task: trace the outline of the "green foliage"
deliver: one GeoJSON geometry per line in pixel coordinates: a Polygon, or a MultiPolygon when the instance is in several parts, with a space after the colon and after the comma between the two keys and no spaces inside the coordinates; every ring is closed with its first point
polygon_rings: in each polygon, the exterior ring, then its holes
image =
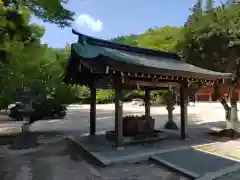
{"type": "Polygon", "coordinates": [[[6,7],[12,9],[17,9],[23,7],[27,8],[28,9],[37,17],[45,21],[59,25],[61,27],[70,26],[72,21],[73,21],[74,12],[72,12],[66,9],[63,5],[68,3],[67,2],[69,1],[63,0],[50,0],[52,1],[44,0],[14,0],[16,1],[10,0],[1,0],[0,3],[1,4],[6,7]]]}
{"type": "Polygon", "coordinates": [[[175,27],[166,26],[162,28],[160,28],[150,29],[146,32],[140,35],[137,40],[139,48],[140,47],[149,48],[151,49],[167,51],[174,51],[176,46],[178,42],[181,38],[181,28],[175,27]]]}
{"type": "Polygon", "coordinates": [[[177,27],[165,26],[166,27],[158,28],[151,28],[149,29],[145,32],[139,35],[136,35],[122,36],[111,39],[111,41],[124,44],[137,46],[147,48],[159,50],[170,51],[174,51],[176,48],[177,43],[178,45],[178,41],[182,39],[182,28],[177,27]]]}
{"type": "Polygon", "coordinates": [[[181,42],[179,46],[185,59],[190,62],[197,65],[208,69],[225,72],[235,72],[236,65],[240,56],[240,30],[240,22],[239,18],[240,14],[240,4],[224,4],[215,8],[211,8],[198,10],[194,9],[193,13],[190,17],[183,30],[184,38],[181,42]]]}
{"type": "Polygon", "coordinates": [[[88,87],[84,86],[80,86],[78,89],[78,91],[77,98],[78,96],[80,100],[81,99],[83,101],[89,99],[91,96],[90,89],[88,87]]]}
{"type": "Polygon", "coordinates": [[[29,24],[30,16],[29,10],[25,7],[19,6],[18,10],[15,5],[9,5],[7,1],[0,1],[0,25],[0,88],[0,108],[6,108],[11,103],[19,99],[19,92],[21,92],[24,87],[31,87],[36,93],[36,100],[43,102],[52,102],[60,104],[68,104],[74,102],[77,95],[77,89],[73,87],[70,87],[62,83],[62,76],[64,72],[67,60],[67,56],[69,55],[69,47],[59,50],[49,48],[45,45],[40,44],[40,38],[44,35],[45,29],[37,24],[29,24]]]}
{"type": "Polygon", "coordinates": [[[114,90],[105,90],[99,89],[98,91],[97,89],[96,97],[97,101],[96,99],[97,103],[103,104],[104,103],[109,103],[113,102],[115,94],[114,90]]]}
{"type": "Polygon", "coordinates": [[[121,36],[111,39],[110,41],[117,43],[119,43],[129,45],[137,46],[138,45],[137,38],[138,40],[138,36],[136,35],[129,35],[127,36],[121,36]]]}

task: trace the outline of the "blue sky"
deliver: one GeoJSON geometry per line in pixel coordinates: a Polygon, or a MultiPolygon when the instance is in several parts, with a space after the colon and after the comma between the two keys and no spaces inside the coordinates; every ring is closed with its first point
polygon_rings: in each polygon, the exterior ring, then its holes
{"type": "MultiPolygon", "coordinates": [[[[152,27],[160,27],[168,25],[173,26],[179,26],[183,25],[190,12],[189,9],[195,4],[196,0],[69,0],[69,3],[65,7],[76,13],[76,20],[73,25],[79,32],[96,37],[107,39],[116,36],[141,33],[152,27]]],[[[66,43],[71,43],[76,41],[77,37],[71,33],[71,28],[60,29],[55,25],[47,23],[43,23],[40,19],[33,18],[32,22],[45,26],[46,30],[45,36],[42,38],[42,42],[48,44],[53,47],[64,47],[66,43]]],[[[221,0],[214,0],[218,4],[221,0]]]]}

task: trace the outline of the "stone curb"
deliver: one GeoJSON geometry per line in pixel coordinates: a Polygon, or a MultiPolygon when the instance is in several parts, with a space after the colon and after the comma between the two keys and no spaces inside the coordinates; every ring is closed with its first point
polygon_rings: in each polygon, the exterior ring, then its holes
{"type": "MultiPolygon", "coordinates": [[[[193,147],[189,145],[181,146],[176,148],[172,148],[161,150],[158,149],[150,151],[143,153],[138,153],[134,155],[128,155],[121,157],[116,158],[112,158],[110,159],[93,152],[89,152],[89,150],[83,146],[82,146],[78,143],[77,142],[74,136],[67,136],[66,139],[78,146],[81,150],[87,154],[96,161],[96,163],[101,165],[103,166],[107,166],[119,163],[125,163],[130,161],[131,162],[135,162],[146,159],[146,160],[150,158],[152,156],[163,153],[168,152],[177,151],[191,148],[193,147]]],[[[118,151],[124,150],[124,146],[123,148],[119,148],[118,151]]]]}
{"type": "Polygon", "coordinates": [[[188,169],[182,168],[166,161],[162,159],[157,157],[158,156],[153,156],[149,159],[151,160],[162,166],[167,168],[173,171],[174,172],[178,173],[186,177],[191,179],[195,179],[199,177],[200,175],[193,172],[186,170],[188,169]]]}
{"type": "Polygon", "coordinates": [[[228,167],[216,172],[210,173],[208,173],[202,177],[195,179],[198,180],[213,180],[227,174],[232,173],[238,170],[240,170],[240,165],[239,163],[235,163],[237,164],[228,167]]]}

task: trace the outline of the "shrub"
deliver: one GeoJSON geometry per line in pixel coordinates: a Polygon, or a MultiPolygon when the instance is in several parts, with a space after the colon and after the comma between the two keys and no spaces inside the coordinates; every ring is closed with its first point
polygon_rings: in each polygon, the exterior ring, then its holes
{"type": "Polygon", "coordinates": [[[105,90],[99,89],[98,91],[97,89],[96,98],[97,103],[102,104],[106,103],[110,103],[114,101],[115,94],[114,90],[105,90]]]}

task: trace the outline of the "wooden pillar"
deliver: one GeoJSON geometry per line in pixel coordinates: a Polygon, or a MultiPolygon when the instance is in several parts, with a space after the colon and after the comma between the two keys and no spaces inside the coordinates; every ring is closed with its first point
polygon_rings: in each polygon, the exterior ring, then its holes
{"type": "Polygon", "coordinates": [[[147,89],[145,91],[145,100],[144,98],[145,102],[144,105],[145,103],[145,115],[146,117],[150,117],[150,91],[151,90],[147,89]]]}
{"type": "Polygon", "coordinates": [[[173,91],[171,87],[169,87],[168,94],[167,104],[168,116],[168,121],[173,121],[173,112],[174,106],[172,100],[173,102],[173,91]]]}
{"type": "Polygon", "coordinates": [[[116,145],[117,147],[122,145],[123,141],[123,124],[122,120],[123,116],[123,112],[122,97],[122,92],[121,81],[119,78],[116,82],[115,93],[115,124],[116,140],[116,145]]]}
{"type": "Polygon", "coordinates": [[[180,104],[181,120],[181,139],[185,139],[186,137],[186,130],[187,120],[188,122],[187,117],[187,106],[188,102],[187,87],[187,82],[183,83],[181,83],[180,86],[180,104]]]}
{"type": "Polygon", "coordinates": [[[209,93],[209,102],[212,102],[212,93],[209,93]]]}
{"type": "Polygon", "coordinates": [[[237,90],[238,94],[238,101],[240,101],[240,94],[239,89],[237,90]]]}
{"type": "Polygon", "coordinates": [[[96,84],[94,80],[93,81],[90,87],[91,92],[91,96],[90,111],[90,135],[95,135],[96,133],[96,84]]]}

